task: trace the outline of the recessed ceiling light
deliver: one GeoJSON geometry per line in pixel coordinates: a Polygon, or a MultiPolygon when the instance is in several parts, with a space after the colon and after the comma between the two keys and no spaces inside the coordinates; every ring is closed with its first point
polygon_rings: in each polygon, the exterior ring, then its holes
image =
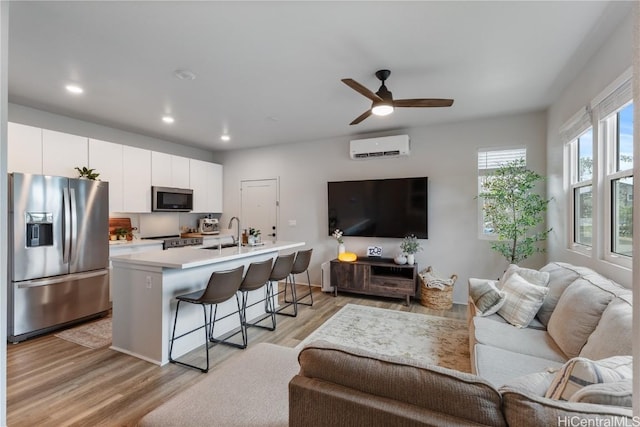
{"type": "Polygon", "coordinates": [[[169,116],[164,116],[163,115],[162,120],[164,123],[170,124],[174,123],[175,119],[173,117],[169,116]]]}
{"type": "Polygon", "coordinates": [[[231,139],[229,135],[225,134],[220,137],[220,139],[225,142],[231,141],[229,140],[231,139]]]}
{"type": "Polygon", "coordinates": [[[67,91],[68,91],[75,94],[82,94],[84,91],[81,87],[77,85],[70,84],[65,87],[67,91]]]}
{"type": "Polygon", "coordinates": [[[194,80],[196,77],[195,73],[189,70],[185,69],[179,69],[174,72],[175,77],[182,80],[194,80]]]}

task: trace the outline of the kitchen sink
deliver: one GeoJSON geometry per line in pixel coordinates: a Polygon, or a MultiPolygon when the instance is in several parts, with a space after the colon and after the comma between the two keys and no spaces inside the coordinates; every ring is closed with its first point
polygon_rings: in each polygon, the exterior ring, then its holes
{"type": "MultiPolygon", "coordinates": [[[[237,247],[237,244],[231,243],[223,243],[221,247],[222,248],[237,247]]],[[[216,250],[220,249],[220,245],[212,245],[214,246],[203,247],[202,249],[216,250]]]]}

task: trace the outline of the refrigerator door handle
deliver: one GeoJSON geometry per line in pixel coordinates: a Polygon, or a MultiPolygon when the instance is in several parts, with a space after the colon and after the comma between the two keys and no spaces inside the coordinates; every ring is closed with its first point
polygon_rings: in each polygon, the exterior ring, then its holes
{"type": "Polygon", "coordinates": [[[72,280],[80,280],[89,278],[94,277],[102,276],[108,274],[108,270],[101,270],[84,273],[79,273],[61,276],[50,278],[29,280],[17,283],[17,288],[32,288],[56,284],[61,283],[66,283],[72,280]]]}
{"type": "Polygon", "coordinates": [[[70,200],[69,190],[66,186],[63,190],[63,204],[62,208],[63,224],[63,240],[62,244],[63,248],[63,263],[67,264],[70,260],[71,232],[71,223],[70,200]]]}
{"type": "Polygon", "coordinates": [[[74,188],[70,188],[70,202],[71,224],[71,234],[70,238],[71,246],[69,253],[69,262],[72,263],[76,262],[77,255],[78,251],[77,245],[78,239],[77,232],[78,234],[78,225],[77,208],[76,193],[74,188]]]}

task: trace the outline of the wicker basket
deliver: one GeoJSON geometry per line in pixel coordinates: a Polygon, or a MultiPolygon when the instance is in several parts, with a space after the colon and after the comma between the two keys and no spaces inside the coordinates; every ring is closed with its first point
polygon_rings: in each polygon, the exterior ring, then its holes
{"type": "MultiPolygon", "coordinates": [[[[451,308],[453,304],[452,299],[453,290],[454,286],[448,286],[444,289],[432,288],[427,287],[422,276],[419,275],[421,285],[420,288],[420,301],[423,306],[433,309],[446,310],[451,308]]],[[[454,285],[457,279],[457,275],[453,274],[451,277],[454,285]]],[[[428,272],[432,272],[431,266],[426,271],[428,272]]]]}

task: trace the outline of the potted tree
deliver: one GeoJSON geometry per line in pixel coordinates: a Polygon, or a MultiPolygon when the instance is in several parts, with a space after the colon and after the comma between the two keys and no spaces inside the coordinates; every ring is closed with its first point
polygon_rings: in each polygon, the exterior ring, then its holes
{"type": "Polygon", "coordinates": [[[527,169],[523,158],[505,164],[499,168],[492,174],[487,176],[483,186],[483,191],[478,195],[483,199],[486,222],[490,224],[497,239],[490,247],[504,256],[510,264],[516,264],[536,253],[545,251],[537,245],[546,239],[551,229],[544,229],[540,231],[539,225],[543,223],[549,201],[535,192],[535,186],[544,178],[535,172],[527,169]]]}

